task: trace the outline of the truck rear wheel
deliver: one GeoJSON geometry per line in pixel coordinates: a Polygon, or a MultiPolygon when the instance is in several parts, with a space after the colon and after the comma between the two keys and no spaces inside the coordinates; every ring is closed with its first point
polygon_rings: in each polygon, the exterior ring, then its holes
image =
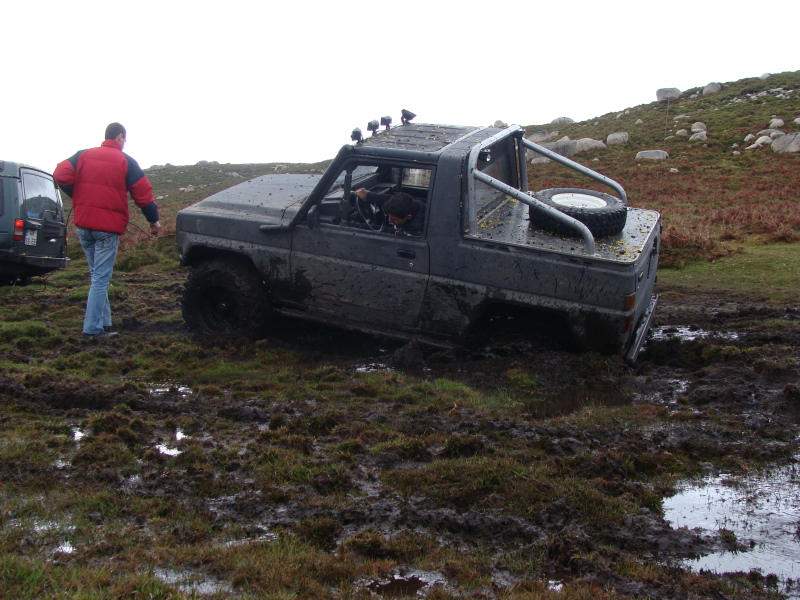
{"type": "MultiPolygon", "coordinates": [[[[587,226],[595,237],[607,237],[621,232],[627,221],[627,206],[618,198],[598,191],[570,188],[552,188],[535,193],[535,198],[546,205],[574,218],[587,226]]],[[[541,210],[531,207],[529,213],[531,223],[537,227],[560,235],[579,236],[577,231],[563,224],[541,210]]]]}
{"type": "Polygon", "coordinates": [[[270,302],[268,294],[260,276],[253,268],[239,261],[220,259],[216,259],[199,264],[192,269],[185,285],[182,300],[182,315],[189,329],[200,333],[213,334],[225,333],[246,335],[253,338],[263,337],[268,331],[270,319],[270,302]]]}

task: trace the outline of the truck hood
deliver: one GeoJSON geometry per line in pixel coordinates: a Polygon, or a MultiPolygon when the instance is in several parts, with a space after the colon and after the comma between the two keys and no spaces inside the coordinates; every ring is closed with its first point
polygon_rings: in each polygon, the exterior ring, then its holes
{"type": "Polygon", "coordinates": [[[191,212],[200,211],[210,211],[216,213],[235,213],[240,216],[247,215],[266,222],[278,222],[291,220],[320,179],[322,175],[279,174],[258,177],[217,193],[186,209],[191,212]]]}

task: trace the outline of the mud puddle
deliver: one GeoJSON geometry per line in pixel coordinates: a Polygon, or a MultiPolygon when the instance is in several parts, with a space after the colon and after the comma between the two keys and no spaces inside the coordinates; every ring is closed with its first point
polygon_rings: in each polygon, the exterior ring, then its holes
{"type": "Polygon", "coordinates": [[[446,581],[443,575],[438,573],[412,570],[395,574],[387,579],[369,582],[364,587],[382,598],[390,599],[413,598],[421,597],[431,590],[434,586],[445,585],[446,581]]]}
{"type": "Polygon", "coordinates": [[[664,516],[676,528],[701,529],[719,533],[727,542],[730,549],[683,561],[684,566],[697,570],[706,570],[718,573],[755,571],[772,580],[791,598],[800,598],[800,465],[796,462],[785,466],[740,476],[733,476],[724,474],[709,476],[698,482],[687,483],[679,493],[664,500],[664,516]]]}

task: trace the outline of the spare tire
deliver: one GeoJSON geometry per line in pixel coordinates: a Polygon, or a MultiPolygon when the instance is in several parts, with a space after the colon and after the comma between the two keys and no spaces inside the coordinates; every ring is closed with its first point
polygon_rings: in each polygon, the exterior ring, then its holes
{"type": "MultiPolygon", "coordinates": [[[[627,205],[617,197],[597,191],[571,188],[552,188],[532,194],[535,198],[546,205],[574,218],[587,226],[595,237],[605,237],[617,234],[624,228],[627,218],[627,205]]],[[[562,235],[580,237],[579,232],[555,219],[544,211],[531,206],[529,211],[530,221],[533,226],[562,235]]]]}

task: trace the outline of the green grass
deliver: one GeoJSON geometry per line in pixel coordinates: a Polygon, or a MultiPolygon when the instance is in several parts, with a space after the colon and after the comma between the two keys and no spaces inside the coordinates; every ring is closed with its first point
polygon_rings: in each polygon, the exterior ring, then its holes
{"type": "Polygon", "coordinates": [[[712,292],[716,291],[727,294],[743,294],[771,302],[797,304],[800,291],[800,243],[791,244],[748,244],[741,253],[713,262],[694,262],[682,269],[659,269],[659,284],[666,285],[678,285],[712,292]]]}

